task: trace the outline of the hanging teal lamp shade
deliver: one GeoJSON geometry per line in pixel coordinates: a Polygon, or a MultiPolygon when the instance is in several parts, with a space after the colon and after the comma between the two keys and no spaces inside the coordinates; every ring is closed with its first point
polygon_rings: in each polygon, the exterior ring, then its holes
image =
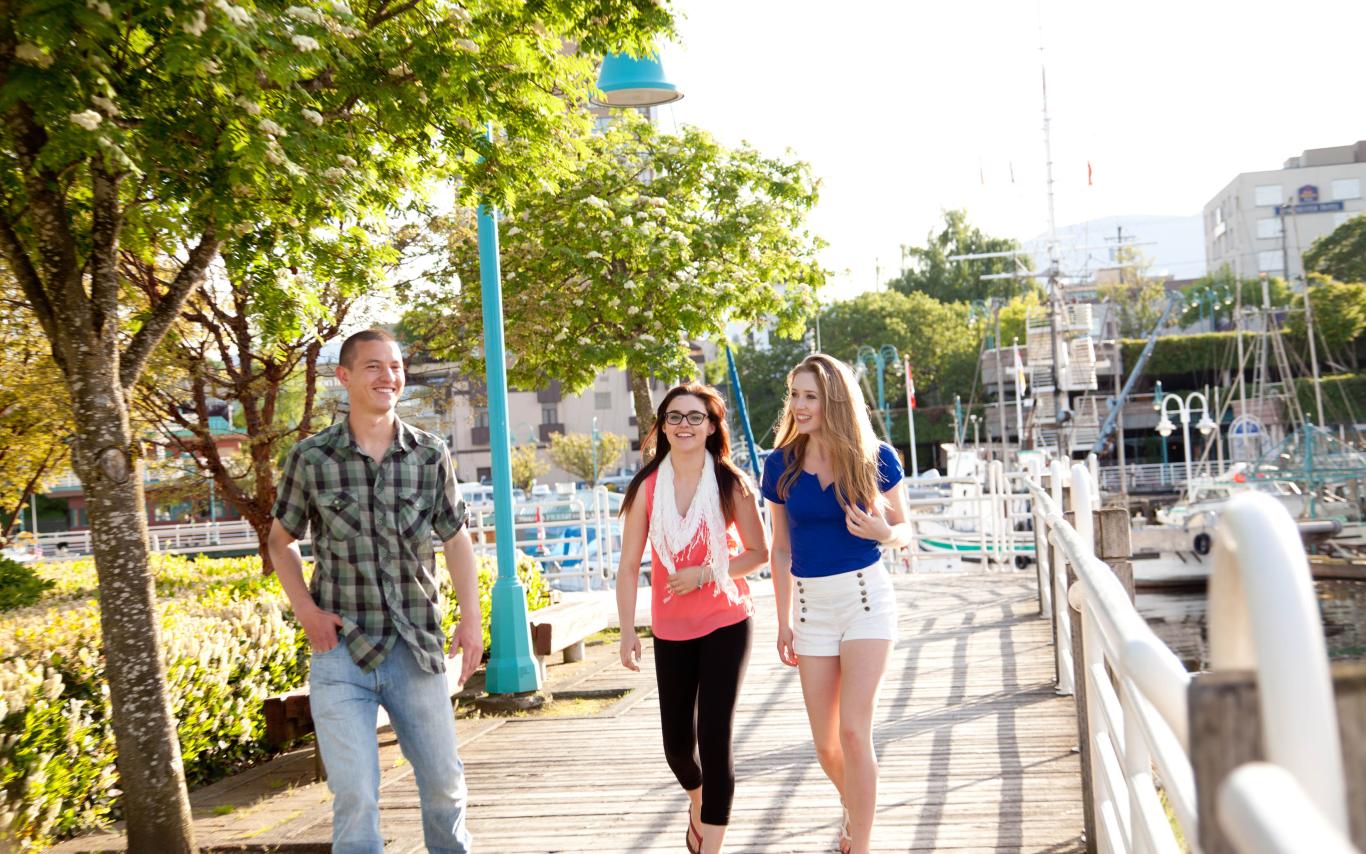
{"type": "Polygon", "coordinates": [[[681,99],[683,95],[674,84],[668,82],[658,57],[653,55],[638,59],[622,54],[608,54],[603,59],[597,84],[602,96],[594,99],[596,103],[610,107],[648,107],[670,103],[681,99]]]}

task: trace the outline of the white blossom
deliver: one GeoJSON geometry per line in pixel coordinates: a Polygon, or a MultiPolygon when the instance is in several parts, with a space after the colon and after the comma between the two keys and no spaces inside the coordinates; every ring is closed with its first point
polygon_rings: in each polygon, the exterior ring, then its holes
{"type": "Polygon", "coordinates": [[[261,131],[273,137],[278,137],[287,135],[286,131],[279,125],[270,119],[263,119],[257,124],[261,131]]]}
{"type": "Polygon", "coordinates": [[[388,69],[387,72],[390,76],[401,77],[411,74],[411,70],[406,62],[400,62],[399,64],[388,69]]]}
{"type": "Polygon", "coordinates": [[[107,19],[112,19],[113,15],[112,9],[109,4],[103,0],[87,0],[87,8],[95,11],[103,17],[107,19]]]}
{"type": "Polygon", "coordinates": [[[286,9],[286,14],[298,20],[317,25],[321,25],[324,19],[322,14],[316,10],[308,7],[300,6],[291,6],[286,9]]]}
{"type": "Polygon", "coordinates": [[[337,158],[339,163],[340,163],[344,166],[351,168],[356,168],[358,164],[355,159],[347,155],[342,155],[337,158]]]}
{"type": "Polygon", "coordinates": [[[258,116],[261,114],[261,107],[256,103],[244,97],[239,97],[234,101],[245,110],[249,115],[258,116]]]}
{"type": "Polygon", "coordinates": [[[333,0],[331,6],[334,12],[339,15],[348,16],[352,16],[352,11],[347,3],[342,0],[333,0]]]}
{"type": "Polygon", "coordinates": [[[462,50],[471,53],[478,53],[480,49],[479,45],[472,40],[467,38],[456,39],[454,45],[462,50]]]}
{"type": "Polygon", "coordinates": [[[657,339],[653,336],[649,334],[643,334],[638,336],[639,340],[652,344],[656,342],[657,339]]]}
{"type": "Polygon", "coordinates": [[[506,229],[506,236],[511,237],[520,234],[522,230],[518,227],[514,226],[506,229]]]}
{"type": "Polygon", "coordinates": [[[248,11],[225,0],[215,0],[216,7],[222,11],[232,23],[240,27],[249,25],[251,22],[251,16],[248,11]]]}
{"type": "Polygon", "coordinates": [[[95,131],[103,120],[103,116],[98,112],[94,110],[86,110],[81,112],[70,114],[70,121],[89,131],[95,131]]]}
{"type": "Polygon", "coordinates": [[[344,180],[348,174],[346,170],[337,167],[333,167],[326,170],[323,174],[326,179],[333,182],[340,182],[344,180]]]}
{"type": "Polygon", "coordinates": [[[112,116],[120,115],[120,111],[117,105],[111,99],[101,96],[92,96],[92,103],[107,115],[112,116]]]}
{"type": "Polygon", "coordinates": [[[624,285],[625,290],[632,290],[636,287],[636,283],[632,280],[627,280],[624,285]]]}
{"type": "Polygon", "coordinates": [[[316,39],[309,36],[295,34],[290,40],[301,52],[309,52],[320,49],[320,46],[316,39]]]}
{"type": "Polygon", "coordinates": [[[561,329],[555,337],[555,340],[559,341],[564,340],[567,336],[569,332],[565,329],[561,329]]]}
{"type": "Polygon", "coordinates": [[[591,339],[587,337],[581,337],[577,340],[580,345],[587,346],[591,345],[593,343],[591,339]]]}
{"type": "Polygon", "coordinates": [[[472,17],[468,11],[462,6],[454,3],[447,13],[448,20],[456,21],[467,24],[471,22],[472,17]]]}
{"type": "Polygon", "coordinates": [[[285,157],[282,151],[277,147],[269,147],[266,152],[266,158],[269,163],[276,165],[283,165],[285,162],[285,157]]]}
{"type": "Polygon", "coordinates": [[[317,126],[321,126],[323,123],[323,116],[318,112],[314,110],[305,108],[301,112],[303,118],[317,126]]]}
{"type": "Polygon", "coordinates": [[[600,209],[607,209],[608,207],[607,203],[595,196],[590,195],[583,200],[585,205],[600,209]]]}
{"type": "Polygon", "coordinates": [[[194,12],[190,20],[182,22],[182,29],[188,34],[195,37],[201,36],[206,30],[208,25],[206,16],[203,10],[199,9],[194,12]]]}
{"type": "Polygon", "coordinates": [[[632,305],[628,307],[628,313],[632,315],[638,314],[640,310],[637,305],[632,305]]]}
{"type": "Polygon", "coordinates": [[[634,220],[632,216],[628,215],[621,219],[621,224],[623,227],[630,228],[634,226],[634,220]]]}
{"type": "Polygon", "coordinates": [[[582,298],[575,298],[573,301],[573,305],[577,307],[581,307],[584,302],[582,298]]]}
{"type": "Polygon", "coordinates": [[[202,64],[203,69],[210,75],[217,75],[221,73],[222,69],[221,65],[214,57],[209,57],[204,60],[202,64]]]}
{"type": "Polygon", "coordinates": [[[584,255],[586,259],[602,259],[603,255],[596,251],[590,251],[584,255]]]}
{"type": "Polygon", "coordinates": [[[54,59],[41,48],[30,43],[22,43],[16,46],[14,53],[15,58],[22,62],[44,68],[50,67],[54,59]]]}

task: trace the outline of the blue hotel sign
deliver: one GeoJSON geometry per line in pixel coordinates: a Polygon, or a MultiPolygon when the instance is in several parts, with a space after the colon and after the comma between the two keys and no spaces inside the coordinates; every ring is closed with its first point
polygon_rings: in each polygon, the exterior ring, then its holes
{"type": "Polygon", "coordinates": [[[1323,202],[1319,201],[1319,192],[1316,185],[1304,185],[1297,190],[1295,205],[1276,205],[1274,211],[1276,216],[1284,216],[1288,214],[1307,214],[1329,212],[1336,212],[1344,210],[1344,205],[1343,201],[1323,202]]]}

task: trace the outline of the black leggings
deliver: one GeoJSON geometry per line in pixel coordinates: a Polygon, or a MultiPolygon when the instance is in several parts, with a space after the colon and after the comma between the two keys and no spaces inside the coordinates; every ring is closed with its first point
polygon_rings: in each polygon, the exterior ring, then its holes
{"type": "Polygon", "coordinates": [[[728,825],[735,785],[732,733],[736,703],[749,656],[752,630],[751,618],[716,630],[702,637],[679,642],[654,638],[654,651],[665,755],[673,773],[685,790],[702,789],[701,822],[712,825],[728,825]]]}

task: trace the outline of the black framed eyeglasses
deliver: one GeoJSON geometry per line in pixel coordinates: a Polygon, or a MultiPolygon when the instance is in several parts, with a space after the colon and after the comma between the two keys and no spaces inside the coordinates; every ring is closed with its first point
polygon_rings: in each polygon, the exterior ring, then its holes
{"type": "Polygon", "coordinates": [[[684,413],[677,411],[668,411],[665,415],[666,423],[675,426],[681,424],[685,419],[689,425],[696,426],[701,425],[708,417],[706,413],[695,411],[684,413]]]}

